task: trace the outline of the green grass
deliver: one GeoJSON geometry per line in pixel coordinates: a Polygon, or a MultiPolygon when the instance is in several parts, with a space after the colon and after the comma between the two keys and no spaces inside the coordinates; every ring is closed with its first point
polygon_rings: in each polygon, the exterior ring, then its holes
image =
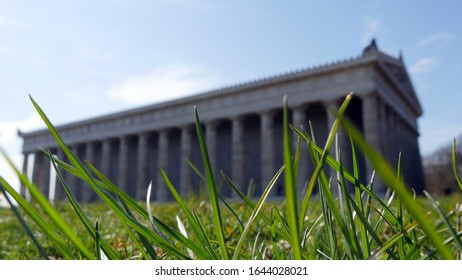
{"type": "MultiPolygon", "coordinates": [[[[35,185],[9,161],[24,186],[29,190],[33,202],[27,202],[0,176],[0,190],[10,195],[11,209],[0,209],[0,259],[221,259],[440,259],[459,259],[462,248],[460,222],[460,195],[436,199],[427,193],[425,198],[416,198],[403,182],[400,169],[394,171],[389,165],[342,116],[352,97],[348,94],[338,113],[326,143],[314,143],[314,130],[294,127],[289,124],[287,100],[283,101],[284,111],[283,146],[284,164],[265,188],[260,197],[250,197],[243,193],[226,174],[220,173],[236,194],[237,201],[224,200],[219,194],[210,162],[198,112],[194,110],[197,132],[202,154],[204,168],[200,169],[188,162],[207,187],[207,191],[199,197],[181,197],[163,170],[158,169],[175,201],[165,204],[136,201],[123,192],[90,163],[80,161],[71,151],[40,107],[31,99],[34,106],[68,159],[68,163],[54,157],[46,150],[69,200],[51,205],[35,185]],[[69,172],[83,180],[100,198],[100,203],[80,206],[61,174],[69,172]],[[297,180],[300,145],[307,145],[315,170],[302,194],[297,192],[297,180]],[[341,125],[352,138],[353,170],[349,171],[344,168],[341,151],[335,146],[335,136],[341,125]],[[375,175],[366,182],[361,182],[357,155],[361,151],[375,169],[375,175]],[[284,180],[286,198],[281,201],[267,201],[276,180],[284,180]],[[388,194],[379,196],[374,192],[374,176],[378,176],[388,187],[388,194]],[[298,137],[298,146],[292,147],[293,137],[298,137]],[[354,186],[354,192],[348,192],[348,185],[354,186]],[[203,175],[197,170],[205,170],[203,175]],[[316,186],[319,192],[314,192],[316,186]]],[[[462,190],[462,185],[454,162],[453,171],[462,190]]],[[[9,160],[8,154],[2,150],[3,157],[9,160]]],[[[456,153],[456,142],[452,153],[456,153]]]]}

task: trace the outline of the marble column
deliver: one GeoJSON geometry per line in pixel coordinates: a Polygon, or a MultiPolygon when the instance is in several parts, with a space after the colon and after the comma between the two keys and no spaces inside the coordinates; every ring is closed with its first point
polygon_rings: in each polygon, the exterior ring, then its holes
{"type": "Polygon", "coordinates": [[[217,168],[217,148],[218,150],[217,143],[217,126],[216,122],[213,121],[211,122],[206,123],[205,128],[205,133],[207,149],[211,166],[213,170],[215,179],[219,176],[217,168]]]}
{"type": "Polygon", "coordinates": [[[410,152],[407,146],[408,137],[407,136],[407,126],[405,122],[405,120],[401,119],[401,135],[402,135],[401,139],[402,143],[401,145],[401,149],[403,156],[402,171],[404,176],[405,173],[408,174],[410,173],[406,173],[408,167],[407,166],[410,159],[410,152]]]}
{"type": "Polygon", "coordinates": [[[212,168],[213,176],[218,188],[218,192],[222,195],[224,195],[223,188],[223,183],[222,185],[223,180],[221,178],[220,169],[218,166],[218,155],[217,136],[218,138],[217,131],[217,121],[212,121],[205,124],[205,136],[206,140],[205,141],[207,145],[207,151],[209,155],[210,165],[212,168]]]}
{"type": "MultiPolygon", "coordinates": [[[[297,182],[297,189],[301,195],[305,189],[307,183],[309,172],[309,153],[307,143],[302,139],[300,139],[300,146],[298,167],[297,182]]],[[[293,124],[297,129],[301,129],[303,125],[305,128],[307,123],[305,109],[304,107],[297,107],[292,110],[292,120],[293,124]]],[[[294,157],[296,152],[299,135],[293,131],[293,149],[294,157]]]]}
{"type": "Polygon", "coordinates": [[[49,162],[47,158],[41,151],[36,151],[35,154],[34,170],[33,179],[34,184],[39,188],[44,196],[49,197],[49,178],[50,166],[49,162]]]}
{"type": "MultiPolygon", "coordinates": [[[[243,192],[246,193],[247,185],[245,185],[249,182],[244,182],[244,177],[245,173],[244,166],[245,157],[244,154],[243,131],[243,122],[241,118],[233,118],[232,121],[232,175],[231,179],[236,186],[243,192]]],[[[237,195],[234,192],[233,195],[237,195]]]]}
{"type": "Polygon", "coordinates": [[[396,133],[397,137],[396,136],[397,144],[397,155],[401,154],[401,166],[402,164],[403,152],[402,148],[403,144],[403,141],[402,136],[403,138],[402,131],[402,122],[400,116],[397,114],[395,114],[396,129],[396,133]]]}
{"type": "Polygon", "coordinates": [[[126,136],[122,136],[121,138],[120,136],[119,154],[118,179],[118,187],[125,192],[127,192],[128,166],[128,139],[126,136]]]}
{"type": "Polygon", "coordinates": [[[136,198],[139,200],[146,200],[146,192],[149,185],[148,172],[148,141],[149,133],[142,133],[138,135],[137,158],[137,168],[136,173],[137,177],[137,181],[136,198]]]}
{"type": "MultiPolygon", "coordinates": [[[[413,130],[411,126],[407,124],[406,129],[407,127],[406,147],[406,151],[408,155],[408,159],[406,169],[407,167],[406,173],[410,175],[410,177],[413,177],[412,173],[413,167],[414,161],[415,163],[414,147],[412,139],[413,137],[413,130]]],[[[418,187],[420,186],[415,186],[418,187]]]]}
{"type": "MultiPolygon", "coordinates": [[[[339,109],[339,105],[337,101],[333,100],[334,101],[325,102],[324,105],[326,109],[327,115],[327,121],[328,125],[326,141],[327,141],[328,137],[336,119],[336,113],[337,113],[339,109]]],[[[335,142],[334,142],[330,150],[330,155],[335,158],[336,154],[335,146],[335,142]]],[[[345,133],[341,126],[339,126],[337,132],[339,138],[340,134],[342,137],[345,133]]],[[[325,143],[317,143],[317,144],[322,150],[324,147],[325,143]]]]}
{"type": "MultiPolygon", "coordinates": [[[[159,150],[158,159],[158,163],[159,167],[163,169],[165,173],[168,166],[168,130],[164,130],[159,132],[159,136],[158,145],[159,145],[158,152],[159,150]]],[[[157,190],[155,187],[154,189],[157,195],[157,201],[163,202],[167,201],[168,197],[169,191],[164,181],[163,177],[159,173],[157,185],[157,190]]]]}
{"type": "Polygon", "coordinates": [[[389,131],[388,126],[386,109],[386,105],[383,100],[379,100],[378,107],[379,105],[378,111],[379,109],[379,120],[378,118],[380,128],[381,146],[381,153],[383,157],[389,161],[390,161],[389,142],[388,137],[389,139],[389,131]]]}
{"type": "MultiPolygon", "coordinates": [[[[351,173],[353,172],[353,157],[351,147],[351,142],[349,134],[340,123],[330,149],[330,155],[337,160],[341,159],[343,167],[345,170],[351,173]]],[[[328,120],[328,138],[338,114],[341,105],[336,99],[329,102],[325,103],[328,120]]],[[[358,123],[358,118],[357,114],[363,114],[363,112],[354,111],[350,108],[354,106],[353,102],[357,102],[359,100],[353,99],[349,106],[341,117],[359,130],[361,127],[361,123],[358,123]]],[[[339,190],[337,182],[340,174],[337,171],[326,164],[324,169],[326,174],[331,176],[333,180],[331,189],[333,193],[337,195],[339,190]]],[[[357,155],[358,162],[360,169],[360,180],[363,176],[362,168],[363,162],[359,153],[357,155]]],[[[346,188],[351,191],[353,190],[353,183],[346,181],[346,188]]],[[[321,148],[324,148],[324,144],[321,148]]]]}
{"type": "Polygon", "coordinates": [[[413,130],[412,139],[411,138],[412,152],[412,166],[413,170],[412,175],[412,183],[411,181],[412,186],[416,192],[418,194],[422,194],[425,186],[425,181],[423,173],[423,169],[421,157],[419,150],[418,135],[419,137],[417,130],[413,130]]]}
{"type": "Polygon", "coordinates": [[[191,130],[192,128],[189,126],[183,126],[181,129],[181,153],[180,176],[180,181],[179,192],[181,196],[185,197],[189,192],[191,188],[191,182],[192,170],[190,166],[184,161],[184,158],[187,158],[191,160],[192,145],[191,144],[192,139],[191,130]]]}
{"type": "MultiPolygon", "coordinates": [[[[33,153],[29,153],[27,157],[27,168],[26,175],[30,182],[34,182],[35,178],[34,176],[35,162],[35,157],[36,157],[35,153],[31,152],[33,153]]],[[[28,189],[24,187],[25,188],[24,195],[25,198],[27,202],[30,202],[31,201],[31,197],[30,193],[28,189]]]]}
{"type": "Polygon", "coordinates": [[[415,168],[413,168],[416,157],[415,155],[414,142],[412,141],[414,137],[414,130],[412,126],[410,125],[408,125],[408,131],[407,144],[407,148],[409,155],[409,164],[408,166],[409,170],[409,174],[411,174],[414,169],[415,168]]]}
{"type": "MultiPolygon", "coordinates": [[[[330,133],[336,119],[336,114],[338,111],[340,106],[336,100],[332,100],[324,103],[326,109],[327,115],[327,122],[328,126],[327,130],[326,141],[327,142],[330,133]]],[[[339,125],[336,136],[338,144],[338,148],[342,150],[346,149],[346,144],[345,142],[346,138],[346,134],[343,128],[339,125]]],[[[331,146],[329,153],[331,157],[335,158],[337,157],[336,142],[334,141],[331,146]]],[[[325,170],[326,176],[337,173],[333,168],[327,167],[325,170]]],[[[326,143],[315,143],[322,149],[324,149],[326,143]]],[[[332,188],[332,190],[335,194],[337,192],[338,188],[332,188]]],[[[343,162],[345,162],[345,158],[343,158],[343,162]]]]}
{"type": "MultiPolygon", "coordinates": [[[[29,177],[28,168],[28,163],[30,155],[30,153],[24,153],[23,158],[23,170],[22,168],[23,174],[25,174],[30,181],[32,179],[29,177]]],[[[27,188],[23,185],[25,184],[20,183],[20,192],[21,196],[26,197],[26,192],[27,188]]]]}
{"type": "MultiPolygon", "coordinates": [[[[49,160],[49,173],[48,192],[48,196],[51,203],[54,203],[57,199],[57,173],[55,167],[52,162],[53,161],[49,160]]],[[[57,150],[53,149],[55,150],[51,150],[51,154],[54,159],[57,158],[57,150]]]]}
{"type": "Polygon", "coordinates": [[[101,173],[106,177],[111,180],[110,175],[111,155],[111,140],[109,139],[104,139],[102,142],[102,150],[101,155],[102,153],[101,166],[101,173]]]}
{"type": "Polygon", "coordinates": [[[40,182],[40,171],[43,166],[40,166],[44,164],[40,161],[40,152],[34,152],[32,157],[33,161],[31,173],[30,179],[31,177],[31,182],[37,186],[39,186],[40,182]]]}
{"type": "Polygon", "coordinates": [[[397,129],[396,125],[394,112],[391,107],[388,107],[387,122],[388,126],[389,148],[389,158],[391,165],[394,169],[397,165],[398,152],[397,143],[397,132],[396,134],[397,129]]]}
{"type": "MultiPolygon", "coordinates": [[[[66,196],[63,185],[62,184],[59,179],[58,177],[57,179],[55,195],[55,199],[56,201],[63,200],[66,196]]],[[[57,149],[56,155],[59,160],[64,161],[64,157],[65,157],[63,150],[60,148],[57,149]]],[[[64,175],[62,171],[64,170],[58,166],[58,169],[60,172],[63,177],[64,175]]]]}
{"type": "MultiPolygon", "coordinates": [[[[81,192],[79,185],[80,180],[73,174],[69,172],[64,173],[64,177],[68,185],[70,190],[76,198],[79,202],[81,198],[81,192]]],[[[70,148],[73,154],[79,158],[81,158],[79,154],[78,144],[73,144],[70,148]]]]}
{"type": "Polygon", "coordinates": [[[379,110],[377,97],[374,95],[369,95],[363,98],[362,112],[363,116],[363,123],[364,135],[368,143],[374,148],[379,151],[381,147],[380,142],[380,132],[379,119],[378,110],[379,110]]]}
{"type": "Polygon", "coordinates": [[[403,120],[401,120],[401,142],[402,162],[402,168],[403,176],[409,176],[403,174],[408,174],[407,172],[408,164],[410,156],[409,151],[407,144],[408,144],[407,126],[403,120]]]}
{"type": "MultiPolygon", "coordinates": [[[[95,196],[94,197],[94,192],[88,184],[83,184],[82,187],[82,201],[85,202],[91,202],[94,200],[95,196]]],[[[93,142],[89,142],[85,144],[85,155],[84,157],[87,162],[94,164],[94,149],[95,147],[93,142]]]]}
{"type": "MultiPolygon", "coordinates": [[[[380,154],[385,155],[385,148],[387,144],[386,134],[381,134],[385,130],[380,126],[389,126],[385,124],[385,117],[382,117],[383,120],[380,119],[381,115],[385,110],[381,108],[382,106],[380,101],[376,95],[370,95],[363,98],[362,112],[363,110],[363,125],[364,135],[367,143],[377,150],[380,154]]],[[[380,193],[386,193],[386,187],[382,180],[376,175],[374,183],[375,190],[380,193]]],[[[369,160],[366,163],[366,180],[370,180],[372,174],[375,169],[372,165],[369,160]]]]}
{"type": "MultiPolygon", "coordinates": [[[[274,149],[274,135],[273,122],[274,112],[268,111],[260,115],[261,119],[261,154],[262,176],[262,186],[265,187],[267,186],[276,172],[275,168],[274,149]]],[[[276,190],[274,189],[270,192],[270,196],[276,196],[276,190]]]]}
{"type": "MultiPolygon", "coordinates": [[[[380,144],[380,128],[378,125],[379,121],[378,110],[379,110],[377,97],[373,94],[366,96],[363,99],[362,107],[364,136],[368,144],[372,146],[375,149],[380,152],[381,145],[380,144]]],[[[374,169],[368,160],[366,164],[367,172],[367,178],[371,178],[374,169]]]]}

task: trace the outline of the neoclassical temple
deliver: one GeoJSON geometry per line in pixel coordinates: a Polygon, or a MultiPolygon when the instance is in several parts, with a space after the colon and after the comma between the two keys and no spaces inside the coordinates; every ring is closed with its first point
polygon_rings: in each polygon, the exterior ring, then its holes
{"type": "MultiPolygon", "coordinates": [[[[154,188],[152,200],[167,201],[172,198],[159,173],[158,167],[163,168],[181,195],[198,194],[206,189],[203,183],[186,162],[186,157],[202,170],[202,159],[195,130],[193,110],[195,105],[200,116],[212,165],[216,170],[218,183],[223,197],[234,197],[231,189],[219,174],[220,169],[226,173],[240,189],[246,193],[251,182],[256,195],[260,194],[282,164],[282,112],[283,96],[287,94],[292,125],[308,127],[308,122],[312,123],[317,143],[323,146],[335,117],[332,112],[337,110],[347,94],[354,91],[354,97],[345,115],[363,132],[368,142],[396,167],[399,153],[402,152],[402,166],[405,181],[418,193],[422,191],[424,186],[418,139],[419,134],[417,120],[422,114],[422,109],[401,56],[397,58],[380,51],[373,40],[359,56],[351,59],[253,81],[170,101],[66,124],[58,127],[60,134],[78,157],[94,164],[98,169],[127,193],[138,199],[145,199],[148,185],[152,180],[154,188]]],[[[65,159],[62,151],[47,130],[18,133],[23,138],[24,170],[43,191],[58,200],[64,197],[62,187],[56,181],[47,159],[38,148],[50,150],[59,158],[65,159]]],[[[90,202],[97,199],[91,189],[78,179],[68,174],[63,175],[81,202],[90,202]]],[[[309,160],[307,146],[302,144],[298,178],[300,187],[309,179],[314,169],[309,160]]],[[[346,166],[351,166],[351,154],[347,134],[340,132],[338,140],[346,166]]],[[[361,178],[368,181],[372,171],[365,159],[360,156],[361,178]]],[[[281,179],[273,190],[272,196],[281,196],[284,192],[283,184],[281,179]]]]}

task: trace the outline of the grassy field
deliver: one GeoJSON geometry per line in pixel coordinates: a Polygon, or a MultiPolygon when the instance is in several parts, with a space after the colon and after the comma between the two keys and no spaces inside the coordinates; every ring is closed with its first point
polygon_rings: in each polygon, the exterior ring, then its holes
{"type": "MultiPolygon", "coordinates": [[[[174,198],[175,203],[161,204],[135,201],[113,184],[90,163],[83,163],[73,154],[39,106],[32,100],[33,104],[69,160],[68,164],[45,151],[52,162],[68,197],[68,203],[51,205],[35,185],[10,162],[18,177],[29,190],[33,202],[27,202],[0,176],[0,190],[11,195],[17,206],[0,211],[0,259],[223,259],[275,259],[280,260],[295,259],[359,260],[366,259],[459,259],[462,248],[460,219],[461,213],[461,195],[434,199],[428,193],[417,199],[403,181],[398,161],[398,170],[393,170],[384,158],[367,144],[361,134],[341,117],[351,99],[349,94],[340,108],[326,143],[314,143],[313,131],[292,127],[289,123],[287,100],[284,101],[284,138],[283,142],[284,166],[277,172],[260,197],[247,197],[225,174],[221,174],[235,193],[237,200],[228,201],[221,198],[216,186],[213,169],[210,163],[198,112],[194,116],[205,170],[203,175],[192,165],[207,187],[204,197],[181,198],[163,170],[159,171],[174,198]],[[82,179],[98,196],[102,203],[90,205],[79,205],[62,176],[62,172],[69,172],[82,179]],[[297,192],[299,145],[307,145],[315,169],[303,192],[297,192]],[[334,140],[340,124],[352,138],[353,171],[345,170],[334,140]],[[360,150],[375,169],[375,175],[367,182],[361,182],[356,155],[360,150]],[[267,200],[276,180],[283,180],[285,188],[285,197],[279,202],[267,200]],[[389,190],[385,196],[375,194],[374,176],[379,177],[389,190]],[[294,136],[299,138],[298,145],[292,146],[294,136]],[[336,151],[334,158],[329,154],[332,150],[336,151]],[[348,186],[353,186],[354,192],[348,191],[348,186]],[[326,165],[332,171],[326,174],[326,165]]],[[[462,190],[462,185],[454,162],[454,174],[462,190]]],[[[457,151],[455,141],[453,155],[457,151]]],[[[4,157],[9,160],[7,154],[2,151],[4,157]]]]}
{"type": "MultiPolygon", "coordinates": [[[[100,202],[83,206],[90,219],[94,224],[98,220],[100,234],[114,250],[118,259],[143,259],[143,257],[117,216],[108,206],[100,202]]],[[[44,259],[11,210],[7,208],[0,208],[0,259],[7,260],[19,260],[44,259]]],[[[248,242],[245,246],[245,259],[291,259],[290,244],[281,239],[273,238],[271,228],[262,221],[255,223],[251,230],[248,242]],[[278,250],[273,249],[276,245],[278,250]]],[[[309,210],[309,214],[306,219],[308,223],[315,225],[307,240],[306,251],[310,253],[310,259],[331,259],[328,253],[331,249],[325,247],[329,244],[323,222],[314,223],[321,217],[322,210],[319,202],[315,202],[309,210]]],[[[77,234],[87,247],[91,248],[95,246],[94,239],[87,232],[69,203],[60,203],[55,206],[65,220],[77,234]]],[[[158,218],[174,229],[179,228],[175,216],[177,215],[184,220],[180,207],[175,203],[161,205],[151,204],[153,213],[158,213],[158,218]]],[[[239,230],[240,226],[231,212],[223,209],[223,223],[229,248],[234,247],[241,233],[239,230]]],[[[30,218],[25,218],[46,253],[52,259],[60,259],[64,257],[49,239],[35,226],[30,218]]],[[[428,200],[422,198],[420,200],[428,214],[428,218],[433,225],[440,225],[442,235],[450,239],[450,234],[442,226],[442,220],[428,200]]],[[[189,208],[196,212],[200,217],[211,217],[210,205],[207,199],[194,198],[189,201],[189,208]]],[[[441,208],[448,213],[455,210],[455,206],[462,200],[462,195],[445,196],[437,200],[441,208]]],[[[440,255],[431,251],[428,244],[410,259],[441,259],[440,255]]],[[[393,227],[385,224],[377,233],[382,241],[390,240],[396,233],[393,227]]],[[[232,207],[237,210],[236,214],[246,220],[250,215],[250,209],[241,203],[235,203],[232,207]]],[[[262,211],[263,215],[267,216],[271,215],[271,209],[279,208],[283,211],[284,207],[283,202],[269,202],[262,211]]],[[[345,255],[342,251],[345,246],[340,238],[337,242],[339,243],[337,256],[345,255]]],[[[460,224],[460,216],[453,215],[450,222],[455,225],[460,224]]],[[[415,238],[422,239],[424,235],[420,230],[415,230],[409,237],[415,234],[415,238]]],[[[168,254],[158,250],[158,258],[171,259],[168,254]]],[[[378,259],[398,258],[398,253],[394,256],[376,255],[378,259]]],[[[211,226],[205,226],[205,230],[209,232],[209,237],[213,235],[211,226]]],[[[454,256],[459,258],[460,250],[454,246],[454,256]]],[[[379,215],[374,215],[376,220],[374,223],[378,223],[379,215]]],[[[78,250],[74,249],[75,256],[79,256],[78,250]]],[[[191,230],[186,223],[186,232],[191,230]]],[[[335,235],[339,234],[336,228],[335,235]]]]}

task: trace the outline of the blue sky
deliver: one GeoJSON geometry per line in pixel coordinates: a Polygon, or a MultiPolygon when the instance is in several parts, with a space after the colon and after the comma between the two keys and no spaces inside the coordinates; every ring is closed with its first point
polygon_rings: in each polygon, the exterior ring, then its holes
{"type": "MultiPolygon", "coordinates": [[[[462,133],[462,95],[458,86],[462,71],[462,9],[460,1],[277,1],[145,0],[119,0],[43,1],[0,0],[0,118],[0,143],[20,166],[21,143],[16,136],[17,128],[27,131],[43,126],[28,99],[28,93],[39,103],[55,124],[60,124],[238,83],[357,56],[361,54],[363,48],[375,37],[380,49],[396,57],[401,51],[423,107],[425,115],[419,120],[421,152],[426,155],[439,146],[449,143],[453,137],[462,133]]],[[[6,177],[11,176],[1,161],[0,174],[6,177]]]]}

